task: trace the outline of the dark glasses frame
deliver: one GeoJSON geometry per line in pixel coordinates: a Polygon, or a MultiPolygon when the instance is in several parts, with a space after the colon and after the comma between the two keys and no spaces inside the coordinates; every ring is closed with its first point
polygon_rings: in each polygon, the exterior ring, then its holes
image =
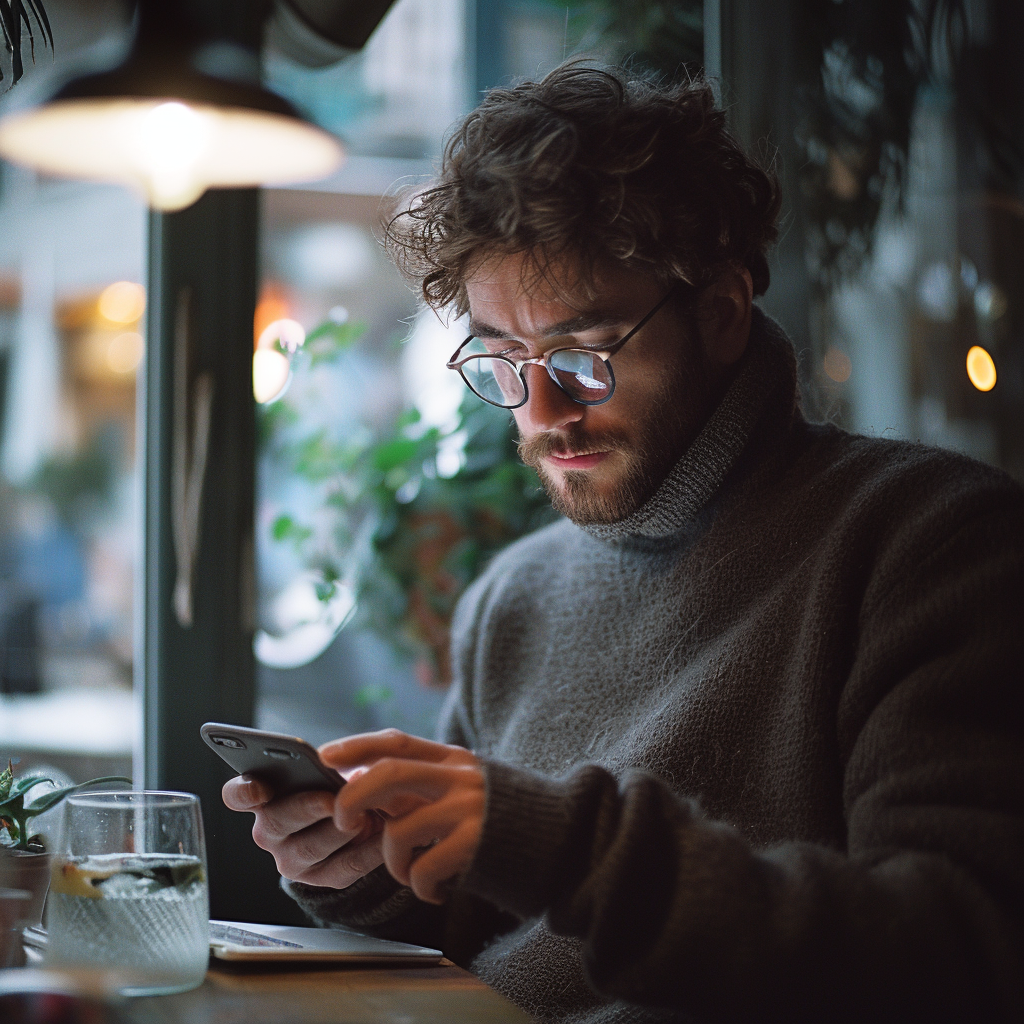
{"type": "Polygon", "coordinates": [[[541,356],[525,359],[517,362],[506,356],[497,354],[475,353],[460,359],[460,354],[469,343],[476,339],[476,335],[469,335],[453,354],[445,366],[450,370],[457,371],[471,391],[482,400],[499,408],[512,409],[520,408],[529,401],[529,388],[522,369],[528,365],[543,365],[551,379],[572,401],[585,406],[597,406],[605,403],[613,397],[616,385],[614,373],[609,361],[618,351],[652,319],[677,291],[677,286],[673,286],[633,328],[618,341],[606,349],[598,351],[571,346],[554,349],[541,356]],[[551,359],[558,354],[567,351],[600,357],[606,366],[610,380],[607,395],[591,401],[580,399],[569,393],[558,379],[555,370],[551,365],[551,359]],[[510,365],[518,375],[522,384],[524,396],[518,403],[511,405],[498,403],[479,394],[470,382],[463,369],[466,364],[478,359],[501,360],[510,365]]]}

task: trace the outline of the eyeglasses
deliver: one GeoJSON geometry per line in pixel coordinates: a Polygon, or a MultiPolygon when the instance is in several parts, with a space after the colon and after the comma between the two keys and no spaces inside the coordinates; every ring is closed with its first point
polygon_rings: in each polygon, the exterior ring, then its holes
{"type": "Polygon", "coordinates": [[[515,361],[508,357],[487,352],[462,353],[473,343],[484,345],[479,338],[471,335],[460,345],[447,364],[448,369],[458,371],[469,388],[479,397],[490,404],[507,409],[519,408],[528,401],[529,393],[523,370],[529,364],[543,365],[551,379],[575,402],[588,406],[600,405],[610,400],[615,390],[615,377],[609,361],[625,344],[647,324],[675,293],[674,286],[625,336],[608,348],[600,351],[570,347],[555,349],[537,357],[515,361]]]}

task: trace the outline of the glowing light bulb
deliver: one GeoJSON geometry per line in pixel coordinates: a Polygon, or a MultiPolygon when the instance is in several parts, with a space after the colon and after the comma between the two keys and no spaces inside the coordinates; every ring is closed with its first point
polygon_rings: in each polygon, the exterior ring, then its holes
{"type": "Polygon", "coordinates": [[[287,356],[272,348],[262,348],[253,353],[253,388],[255,399],[259,404],[268,404],[283,396],[291,380],[291,366],[287,356]]]}
{"type": "Polygon", "coordinates": [[[986,392],[992,390],[996,384],[997,374],[994,362],[990,354],[982,346],[972,346],[967,355],[966,364],[968,376],[971,382],[979,391],[986,392]]]}
{"type": "Polygon", "coordinates": [[[127,324],[136,322],[145,310],[146,294],[142,285],[127,281],[120,281],[107,286],[100,295],[98,302],[99,312],[104,318],[114,323],[127,324]]]}
{"type": "Polygon", "coordinates": [[[169,101],[153,107],[140,118],[135,140],[135,150],[146,190],[153,205],[166,210],[180,209],[194,202],[205,189],[206,183],[199,171],[212,137],[214,129],[209,116],[177,101],[169,101]]]}

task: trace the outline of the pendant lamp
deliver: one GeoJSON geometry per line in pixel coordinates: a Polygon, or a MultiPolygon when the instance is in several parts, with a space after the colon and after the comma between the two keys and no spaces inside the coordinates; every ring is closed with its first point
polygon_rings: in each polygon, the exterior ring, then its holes
{"type": "Polygon", "coordinates": [[[304,119],[289,102],[261,86],[258,52],[234,39],[206,32],[181,0],[139,0],[135,40],[127,59],[116,69],[72,80],[41,105],[6,115],[0,122],[0,156],[52,175],[124,184],[141,192],[153,208],[170,212],[193,203],[207,188],[276,185],[321,179],[337,169],[344,155],[337,139],[304,119]]]}

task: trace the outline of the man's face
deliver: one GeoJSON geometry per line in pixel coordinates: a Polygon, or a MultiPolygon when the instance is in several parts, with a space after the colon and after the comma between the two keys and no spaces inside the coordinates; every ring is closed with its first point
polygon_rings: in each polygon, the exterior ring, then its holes
{"type": "MultiPolygon", "coordinates": [[[[537,471],[556,509],[577,523],[614,523],[630,515],[652,496],[708,417],[712,401],[712,375],[699,340],[671,300],[611,359],[617,385],[611,400],[600,406],[586,406],[576,403],[553,382],[541,364],[524,367],[529,393],[528,402],[513,412],[520,433],[520,456],[537,471]]],[[[557,287],[532,275],[527,255],[496,256],[482,263],[466,281],[473,333],[488,341],[488,347],[517,361],[567,346],[605,350],[631,330],[663,297],[666,289],[651,276],[618,266],[601,267],[595,275],[596,299],[587,299],[572,264],[552,267],[557,287]]]]}

